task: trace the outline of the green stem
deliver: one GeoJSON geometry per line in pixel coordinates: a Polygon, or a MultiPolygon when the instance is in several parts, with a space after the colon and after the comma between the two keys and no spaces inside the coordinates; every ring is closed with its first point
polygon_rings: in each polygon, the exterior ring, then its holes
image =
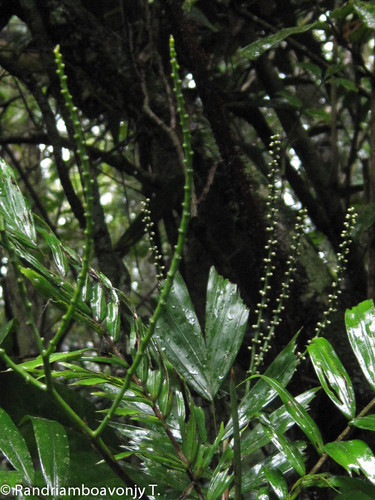
{"type": "Polygon", "coordinates": [[[54,50],[57,69],[57,74],[60,80],[61,92],[65,100],[66,106],[70,114],[74,130],[74,138],[76,142],[78,157],[81,163],[82,171],[82,180],[85,199],[84,205],[86,225],[85,232],[85,241],[83,247],[82,266],[77,279],[77,285],[66,312],[63,316],[57,332],[49,344],[48,348],[43,352],[43,357],[47,359],[56,349],[58,343],[67,330],[71,322],[79,300],[81,296],[82,291],[89,268],[90,256],[92,252],[93,242],[93,191],[92,186],[93,182],[90,176],[90,169],[89,158],[87,154],[84,137],[81,128],[77,109],[74,105],[69,91],[67,85],[67,77],[64,72],[64,65],[58,45],[54,50]]]}
{"type": "Polygon", "coordinates": [[[185,172],[184,201],[182,205],[183,209],[177,244],[173,256],[171,266],[167,274],[167,277],[162,287],[159,299],[157,305],[146,332],[139,345],[139,348],[132,364],[126,374],[123,385],[121,389],[116,396],[108,413],[94,432],[94,436],[99,436],[111,420],[123,397],[128,388],[133,375],[142,360],[149,342],[155,331],[157,321],[165,305],[173,284],[174,278],[178,269],[186,239],[192,201],[193,183],[192,154],[190,132],[188,126],[188,116],[186,113],[181,84],[178,74],[179,67],[177,62],[173,37],[170,37],[170,49],[172,69],[172,76],[174,83],[174,89],[177,97],[178,109],[183,136],[183,143],[185,172]]]}
{"type": "Polygon", "coordinates": [[[230,383],[230,397],[231,411],[233,426],[233,438],[234,442],[233,449],[233,468],[234,472],[235,492],[235,500],[241,500],[242,479],[241,456],[241,446],[238,414],[237,395],[235,383],[235,378],[233,366],[231,370],[230,383]]]}
{"type": "Polygon", "coordinates": [[[39,389],[45,391],[47,388],[46,384],[44,384],[41,382],[37,380],[29,373],[17,364],[13,362],[5,352],[4,349],[0,349],[0,355],[5,362],[7,366],[13,370],[15,372],[21,375],[25,381],[27,383],[31,383],[39,389]]]}

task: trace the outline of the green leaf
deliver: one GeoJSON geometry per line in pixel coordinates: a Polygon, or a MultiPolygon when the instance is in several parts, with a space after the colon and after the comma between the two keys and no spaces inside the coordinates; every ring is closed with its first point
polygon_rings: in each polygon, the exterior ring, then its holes
{"type": "Polygon", "coordinates": [[[361,479],[342,476],[337,476],[327,473],[321,473],[319,474],[308,474],[297,481],[294,485],[291,493],[300,487],[304,489],[313,487],[316,488],[329,488],[340,491],[340,494],[336,498],[348,500],[358,499],[365,500],[373,500],[375,497],[375,487],[366,479],[361,478],[361,479]]]}
{"type": "Polygon", "coordinates": [[[223,278],[216,271],[213,266],[210,271],[207,289],[206,314],[205,331],[207,359],[206,364],[206,370],[210,379],[211,393],[212,397],[214,397],[232,365],[241,345],[246,328],[249,312],[240,297],[236,286],[223,278]]]}
{"type": "MultiPolygon", "coordinates": [[[[60,308],[65,309],[73,295],[73,290],[69,284],[62,280],[57,284],[53,276],[49,279],[48,279],[32,269],[28,268],[20,267],[20,272],[30,280],[37,290],[44,298],[54,300],[60,308]]],[[[78,308],[80,313],[84,314],[90,317],[91,315],[91,310],[83,301],[79,301],[78,308]]]]}
{"type": "Polygon", "coordinates": [[[7,228],[14,228],[18,230],[20,234],[27,238],[33,245],[36,245],[36,233],[32,213],[27,205],[25,200],[17,183],[16,177],[12,169],[4,160],[0,158],[0,212],[3,216],[6,222],[7,228]]]}
{"type": "Polygon", "coordinates": [[[351,421],[355,416],[356,412],[355,395],[352,383],[348,374],[330,343],[326,338],[314,338],[307,349],[320,382],[327,395],[346,417],[351,421]]]}
{"type": "Polygon", "coordinates": [[[340,78],[336,77],[338,78],[331,78],[326,82],[329,83],[339,85],[347,90],[355,92],[358,92],[358,89],[355,83],[351,80],[344,78],[340,78]]]}
{"type": "Polygon", "coordinates": [[[233,475],[229,475],[227,470],[221,471],[218,466],[211,479],[207,493],[207,500],[220,500],[224,492],[230,485],[233,479],[233,475]]]}
{"type": "Polygon", "coordinates": [[[63,246],[61,242],[51,230],[47,224],[40,217],[34,216],[38,223],[37,228],[38,232],[43,238],[46,242],[50,249],[55,263],[60,275],[62,276],[66,276],[68,265],[66,254],[63,250],[63,246]]]}
{"type": "Polygon", "coordinates": [[[224,435],[224,427],[223,423],[221,423],[219,432],[213,444],[209,447],[208,448],[203,458],[201,466],[200,471],[203,471],[208,467],[222,440],[224,435]]]}
{"type": "Polygon", "coordinates": [[[296,63],[296,66],[300,67],[312,74],[315,78],[316,80],[320,80],[322,76],[322,68],[315,64],[310,61],[296,63]]]}
{"type": "Polygon", "coordinates": [[[258,417],[262,425],[267,436],[277,449],[285,455],[288,461],[295,470],[300,476],[304,476],[306,471],[303,457],[301,453],[297,447],[291,442],[280,432],[272,426],[268,419],[265,415],[259,414],[258,417]]]}
{"type": "Polygon", "coordinates": [[[302,108],[303,104],[302,100],[297,96],[288,91],[289,90],[284,89],[277,92],[276,94],[281,97],[286,101],[292,106],[298,108],[302,108]]]}
{"type": "MultiPolygon", "coordinates": [[[[38,417],[25,417],[31,420],[33,426],[40,463],[43,476],[48,487],[57,489],[66,486],[66,482],[70,459],[68,440],[63,426],[58,422],[38,417]]],[[[54,495],[53,498],[60,498],[59,495],[54,495]]]]}
{"type": "Polygon", "coordinates": [[[184,0],[183,4],[182,5],[182,9],[187,12],[190,12],[193,6],[197,1],[198,0],[184,0]]]}
{"type": "MultiPolygon", "coordinates": [[[[264,380],[259,380],[244,397],[240,403],[238,410],[240,428],[244,427],[253,416],[265,408],[277,395],[277,391],[264,380]]],[[[297,365],[297,359],[294,353],[296,346],[297,334],[278,355],[267,369],[265,373],[268,377],[277,378],[281,385],[286,386],[295,372],[297,365]]],[[[228,438],[233,433],[232,423],[231,419],[227,426],[224,438],[228,438]]]]}
{"type": "Polygon", "coordinates": [[[92,309],[94,317],[98,322],[102,322],[106,316],[107,311],[104,294],[102,283],[99,281],[94,284],[92,290],[92,294],[90,302],[90,305],[92,309]]]}
{"type": "MultiPolygon", "coordinates": [[[[68,309],[69,302],[73,294],[73,290],[68,283],[60,278],[58,283],[55,276],[50,274],[48,279],[33,269],[20,267],[21,273],[29,279],[37,290],[45,299],[50,300],[59,309],[64,312],[68,309]]],[[[99,333],[103,333],[103,327],[93,320],[91,309],[81,300],[79,300],[77,307],[72,317],[77,321],[84,324],[99,333]]]]}
{"type": "MultiPolygon", "coordinates": [[[[256,464],[245,469],[243,475],[243,482],[242,493],[252,492],[259,489],[260,486],[264,484],[264,479],[263,466],[272,470],[277,469],[284,475],[292,470],[290,465],[286,458],[284,453],[277,453],[269,456],[263,460],[258,460],[256,464]]],[[[306,443],[295,441],[294,443],[301,453],[306,447],[306,443]]]]}
{"type": "Polygon", "coordinates": [[[165,352],[168,360],[184,379],[202,396],[211,401],[214,397],[232,365],[241,345],[245,331],[248,315],[248,310],[238,294],[237,287],[217,274],[213,267],[210,272],[207,291],[205,341],[185,284],[180,274],[176,276],[165,310],[158,321],[155,337],[161,350],[165,352]]]}
{"type": "Polygon", "coordinates": [[[160,410],[166,418],[169,414],[172,408],[173,402],[173,398],[172,393],[170,389],[169,381],[168,377],[163,380],[160,391],[160,393],[158,396],[158,403],[160,410]]]}
{"type": "MultiPolygon", "coordinates": [[[[268,467],[263,467],[262,470],[265,477],[271,486],[275,493],[278,498],[283,499],[287,498],[288,491],[288,487],[286,482],[283,476],[279,470],[275,469],[271,469],[268,467]]],[[[302,456],[302,455],[297,448],[298,453],[302,456]]]]}
{"type": "MultiPolygon", "coordinates": [[[[242,455],[250,455],[268,444],[270,440],[265,434],[263,429],[260,424],[256,424],[250,431],[248,430],[242,434],[241,447],[242,455]]],[[[268,417],[273,427],[279,432],[283,434],[296,423],[289,414],[284,405],[271,413],[268,417]]],[[[320,388],[316,388],[308,391],[297,396],[296,399],[306,410],[308,407],[308,403],[313,399],[320,388]]]]}
{"type": "Polygon", "coordinates": [[[367,430],[375,431],[375,414],[371,414],[363,417],[359,417],[354,419],[349,423],[352,425],[359,428],[367,430]]]}
{"type": "Polygon", "coordinates": [[[15,330],[18,322],[14,318],[0,328],[0,346],[9,334],[15,330]]]}
{"type": "MultiPolygon", "coordinates": [[[[81,355],[85,352],[91,349],[88,348],[84,348],[86,349],[81,349],[76,351],[66,352],[53,353],[49,358],[51,363],[56,362],[69,360],[80,359],[81,355]]],[[[29,371],[34,369],[40,366],[43,366],[43,359],[41,355],[36,358],[19,364],[24,370],[29,371]]]]}
{"type": "Polygon", "coordinates": [[[278,43],[291,35],[298,34],[314,29],[321,29],[327,26],[323,23],[317,22],[301,26],[285,28],[270,36],[261,39],[256,41],[245,47],[241,50],[241,54],[245,57],[251,60],[255,60],[259,58],[262,54],[270,49],[278,43]]]}
{"type": "Polygon", "coordinates": [[[116,342],[119,340],[120,324],[119,301],[117,294],[114,292],[111,296],[111,298],[107,305],[107,311],[105,319],[106,326],[111,337],[113,338],[114,342],[116,342]]]}
{"type": "Polygon", "coordinates": [[[360,440],[353,440],[351,441],[327,443],[324,448],[327,454],[343,467],[351,474],[352,471],[358,472],[362,471],[365,476],[375,485],[375,458],[371,450],[367,444],[360,440]]]}
{"type": "Polygon", "coordinates": [[[152,429],[148,429],[126,424],[115,422],[114,426],[118,432],[127,438],[127,449],[140,454],[154,454],[169,460],[173,467],[184,470],[187,468],[176,455],[175,450],[170,441],[165,439],[164,429],[155,427],[152,429]]]}
{"type": "Polygon", "coordinates": [[[373,346],[375,345],[375,310],[373,300],[366,300],[350,310],[346,310],[345,317],[346,329],[351,346],[361,368],[372,389],[375,391],[375,351],[373,346]]]}
{"type": "Polygon", "coordinates": [[[366,26],[370,29],[375,29],[375,7],[374,3],[370,2],[366,2],[358,0],[354,0],[353,3],[354,8],[360,18],[366,26]]]}
{"type": "Polygon", "coordinates": [[[324,76],[325,79],[328,79],[330,76],[345,70],[345,64],[341,63],[334,63],[336,64],[331,64],[326,70],[324,76]]]}
{"type": "Polygon", "coordinates": [[[189,420],[187,424],[186,436],[182,436],[182,449],[183,453],[189,462],[194,465],[198,450],[199,444],[199,435],[197,427],[196,416],[194,409],[191,412],[189,420]]]}
{"type": "Polygon", "coordinates": [[[7,413],[0,407],[0,450],[11,464],[17,471],[22,471],[24,476],[24,480],[28,485],[32,485],[34,476],[34,470],[32,460],[25,441],[20,432],[7,413]]]}
{"type": "Polygon", "coordinates": [[[255,375],[251,378],[259,377],[267,382],[272,387],[276,390],[283,403],[293,419],[305,434],[316,449],[319,454],[323,454],[323,441],[319,429],[313,420],[303,407],[302,405],[297,402],[295,398],[281,385],[279,381],[270,378],[264,375],[255,375]]]}
{"type": "Polygon", "coordinates": [[[162,376],[163,375],[161,371],[157,371],[149,370],[147,382],[147,388],[153,401],[156,401],[160,393],[163,381],[162,376]]]}
{"type": "Polygon", "coordinates": [[[164,311],[158,321],[154,337],[160,348],[165,354],[173,366],[183,378],[188,383],[204,398],[211,401],[212,397],[210,388],[210,384],[205,364],[206,360],[205,356],[206,350],[202,333],[191,301],[185,284],[180,274],[177,273],[164,311]]]}
{"type": "Polygon", "coordinates": [[[326,123],[331,123],[332,119],[332,115],[325,110],[323,109],[306,108],[304,111],[308,116],[310,116],[315,119],[322,121],[326,123]]]}
{"type": "Polygon", "coordinates": [[[257,493],[256,500],[270,500],[270,494],[268,488],[264,487],[262,487],[257,493]]]}
{"type": "Polygon", "coordinates": [[[353,231],[353,236],[357,241],[363,232],[368,230],[375,222],[375,203],[367,203],[365,206],[361,207],[359,211],[357,220],[356,225],[353,231]]]}
{"type": "Polygon", "coordinates": [[[195,411],[195,414],[198,428],[199,432],[200,440],[204,443],[208,442],[207,441],[207,431],[205,421],[205,414],[202,408],[200,407],[193,406],[193,411],[195,411]]]}
{"type": "MultiPolygon", "coordinates": [[[[0,470],[0,485],[7,485],[13,488],[22,483],[24,476],[23,472],[19,471],[6,471],[0,470]]],[[[9,496],[6,498],[10,498],[9,496]]]]}
{"type": "Polygon", "coordinates": [[[99,278],[109,294],[110,298],[107,302],[107,310],[106,314],[105,319],[106,326],[110,335],[116,343],[119,339],[120,325],[119,297],[117,292],[108,278],[102,273],[98,273],[99,278]]]}

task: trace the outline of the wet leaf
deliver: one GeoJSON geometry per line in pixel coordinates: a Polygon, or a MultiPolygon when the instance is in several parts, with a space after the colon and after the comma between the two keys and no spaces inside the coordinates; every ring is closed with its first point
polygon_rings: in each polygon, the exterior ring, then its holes
{"type": "Polygon", "coordinates": [[[212,266],[210,272],[207,290],[205,335],[206,343],[206,369],[210,379],[211,393],[212,397],[214,397],[229,371],[233,363],[241,345],[246,328],[249,312],[248,308],[244,304],[235,285],[226,280],[218,274],[212,266]]]}
{"type": "Polygon", "coordinates": [[[272,387],[276,390],[283,403],[293,419],[305,434],[316,449],[320,455],[323,453],[323,441],[319,429],[313,420],[303,407],[296,400],[279,382],[264,375],[256,375],[252,377],[259,377],[267,382],[272,387]]]}
{"type": "MultiPolygon", "coordinates": [[[[287,498],[288,491],[288,487],[286,481],[280,471],[276,469],[271,469],[265,466],[262,470],[265,477],[271,486],[275,493],[278,498],[283,499],[287,498]]],[[[300,452],[297,447],[298,454],[300,452]]]]}
{"type": "Polygon", "coordinates": [[[312,342],[307,349],[320,382],[327,395],[346,417],[350,420],[354,418],[356,413],[355,395],[352,383],[348,374],[330,343],[324,338],[314,338],[312,342]]]}
{"type": "MultiPolygon", "coordinates": [[[[277,469],[284,475],[292,469],[286,458],[284,453],[275,453],[262,460],[258,461],[255,465],[247,468],[243,471],[243,480],[242,493],[252,492],[258,489],[264,483],[265,477],[262,469],[265,467],[272,470],[277,469]]],[[[306,447],[306,443],[297,441],[295,443],[301,454],[306,447]]]]}
{"type": "MultiPolygon", "coordinates": [[[[252,429],[247,431],[242,434],[241,447],[242,455],[252,454],[261,448],[267,445],[270,441],[260,424],[255,424],[252,429]]],[[[291,427],[296,424],[284,405],[271,413],[268,417],[273,427],[283,434],[291,427]]],[[[308,404],[315,396],[319,388],[314,388],[296,397],[296,400],[306,409],[308,408],[308,404]]]]}
{"type": "Polygon", "coordinates": [[[66,253],[63,251],[63,247],[61,242],[51,230],[47,224],[39,217],[35,216],[38,223],[37,228],[38,232],[43,238],[46,242],[50,249],[55,263],[60,275],[62,276],[66,276],[68,265],[66,253]]]}
{"type": "Polygon", "coordinates": [[[106,305],[103,288],[101,282],[96,282],[92,288],[92,294],[91,298],[90,303],[94,316],[97,321],[102,322],[106,316],[107,310],[106,305]]]}
{"type": "Polygon", "coordinates": [[[350,310],[346,310],[345,317],[346,329],[351,347],[366,378],[373,390],[375,391],[375,351],[373,347],[375,344],[375,310],[373,300],[366,300],[350,310]]]}
{"type": "Polygon", "coordinates": [[[177,274],[163,314],[158,321],[154,337],[160,348],[165,354],[173,366],[183,378],[188,383],[203,397],[211,401],[212,397],[210,389],[210,384],[206,370],[206,349],[202,333],[190,298],[185,284],[180,274],[177,274]]]}
{"type": "Polygon", "coordinates": [[[17,183],[16,177],[12,169],[4,160],[0,158],[0,212],[3,216],[5,220],[7,228],[16,229],[25,238],[29,240],[31,244],[36,245],[36,234],[32,212],[29,208],[17,183]]]}
{"type": "Polygon", "coordinates": [[[301,476],[305,475],[305,466],[303,457],[301,453],[298,448],[283,435],[278,429],[271,425],[267,417],[259,413],[258,418],[260,421],[267,436],[274,445],[280,452],[284,453],[287,459],[296,472],[301,476]]]}
{"type": "Polygon", "coordinates": [[[335,442],[326,444],[324,448],[328,455],[343,467],[351,474],[353,471],[358,472],[362,471],[365,476],[375,485],[375,458],[371,450],[367,444],[360,440],[353,440],[351,441],[347,441],[335,442]]]}
{"type": "Polygon", "coordinates": [[[108,332],[115,342],[119,341],[120,325],[120,303],[118,294],[116,290],[113,286],[109,279],[102,273],[97,273],[100,279],[102,284],[105,288],[109,298],[106,302],[106,310],[105,321],[108,332]]]}
{"type": "Polygon", "coordinates": [[[371,2],[366,2],[358,0],[354,0],[353,5],[356,12],[365,25],[370,29],[375,29],[375,5],[371,2]]]}
{"type": "MultiPolygon", "coordinates": [[[[54,362],[70,360],[79,359],[82,355],[82,354],[90,349],[87,348],[83,349],[74,351],[66,352],[53,353],[49,359],[51,363],[54,362]]],[[[24,370],[29,371],[34,369],[40,366],[43,366],[43,359],[41,355],[36,358],[19,364],[24,370]]]]}
{"type": "Polygon", "coordinates": [[[111,337],[112,337],[115,343],[119,340],[120,325],[119,302],[117,295],[113,294],[111,298],[107,305],[107,313],[105,319],[106,326],[111,337]]]}
{"type": "Polygon", "coordinates": [[[176,276],[165,310],[158,322],[156,329],[155,337],[161,350],[165,352],[168,359],[183,378],[202,396],[211,401],[217,393],[236,357],[245,332],[248,315],[248,309],[243,303],[238,293],[236,286],[223,278],[212,268],[210,272],[207,291],[205,340],[185,284],[180,274],[176,276]]]}
{"type": "Polygon", "coordinates": [[[211,479],[207,493],[207,500],[219,500],[224,492],[230,485],[233,479],[233,475],[229,475],[228,470],[220,470],[218,466],[211,479]]]}
{"type": "MultiPolygon", "coordinates": [[[[239,417],[239,422],[240,428],[247,424],[250,419],[268,405],[277,395],[277,391],[264,380],[259,380],[242,399],[238,407],[239,417]]],[[[286,386],[292,377],[297,367],[297,359],[295,355],[296,343],[297,334],[274,360],[264,373],[269,377],[276,378],[282,386],[286,386]]],[[[226,427],[225,438],[229,437],[233,433],[232,424],[232,420],[230,420],[226,427]]]]}
{"type": "MultiPolygon", "coordinates": [[[[66,486],[66,480],[69,467],[69,448],[68,441],[64,427],[58,422],[37,417],[28,417],[31,421],[33,426],[40,462],[42,473],[48,487],[57,489],[66,486]]],[[[60,498],[60,495],[54,495],[53,498],[60,498]]]]}
{"type": "Polygon", "coordinates": [[[25,441],[20,432],[7,413],[0,407],[0,426],[1,430],[0,435],[0,450],[15,469],[23,472],[23,479],[28,485],[32,485],[34,476],[34,469],[31,457],[25,441]]]}
{"type": "Polygon", "coordinates": [[[350,424],[354,426],[359,428],[368,430],[375,431],[375,414],[371,414],[363,417],[359,417],[354,419],[350,424]]]}
{"type": "Polygon", "coordinates": [[[241,50],[241,54],[245,57],[251,60],[255,60],[259,58],[262,54],[270,49],[281,41],[288,37],[292,35],[302,33],[314,29],[322,29],[327,26],[319,21],[315,23],[309,24],[302,26],[292,27],[283,29],[274,34],[264,38],[258,40],[245,47],[241,50]]]}

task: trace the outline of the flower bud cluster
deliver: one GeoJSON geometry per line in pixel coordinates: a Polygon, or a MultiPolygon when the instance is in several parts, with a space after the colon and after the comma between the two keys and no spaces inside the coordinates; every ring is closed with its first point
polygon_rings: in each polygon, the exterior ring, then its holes
{"type": "Polygon", "coordinates": [[[346,214],[342,232],[341,233],[341,242],[339,246],[340,249],[336,256],[337,261],[336,276],[331,285],[331,292],[328,296],[328,301],[327,308],[324,312],[322,321],[318,322],[315,329],[315,335],[316,337],[320,336],[327,326],[331,325],[330,316],[331,314],[337,311],[338,299],[342,292],[341,288],[340,288],[344,280],[344,276],[348,260],[347,259],[350,249],[350,245],[352,241],[351,235],[356,223],[356,219],[357,215],[353,207],[349,207],[346,214]]]}
{"type": "Polygon", "coordinates": [[[248,347],[251,352],[250,367],[248,372],[251,374],[255,373],[262,361],[266,352],[270,349],[270,344],[267,333],[264,333],[264,314],[269,305],[269,293],[271,289],[270,281],[275,270],[274,259],[276,255],[275,251],[277,243],[276,235],[278,210],[277,205],[278,194],[276,184],[280,154],[280,141],[276,135],[271,137],[269,153],[271,158],[270,167],[267,177],[268,194],[266,200],[267,213],[266,216],[267,223],[266,230],[268,237],[265,249],[267,253],[266,257],[263,259],[264,267],[263,275],[261,281],[263,285],[260,291],[260,299],[256,306],[255,313],[257,317],[257,321],[252,327],[254,331],[252,345],[248,347]]]}
{"type": "Polygon", "coordinates": [[[151,218],[151,212],[149,206],[150,200],[148,197],[146,200],[141,202],[143,217],[142,219],[144,223],[145,227],[145,232],[147,235],[157,272],[156,278],[161,281],[164,277],[165,267],[163,264],[163,259],[155,242],[155,225],[151,218]]]}

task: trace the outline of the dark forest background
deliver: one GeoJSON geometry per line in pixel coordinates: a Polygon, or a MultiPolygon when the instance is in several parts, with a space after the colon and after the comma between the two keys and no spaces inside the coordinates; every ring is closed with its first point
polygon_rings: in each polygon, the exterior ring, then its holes
{"type": "MultiPolygon", "coordinates": [[[[239,287],[243,299],[253,312],[259,299],[267,233],[266,226],[270,140],[277,133],[282,144],[277,183],[278,203],[277,267],[271,282],[273,298],[278,296],[290,249],[297,210],[304,206],[308,217],[294,284],[269,359],[301,328],[301,348],[314,334],[316,322],[322,319],[335,276],[340,237],[347,209],[353,205],[359,215],[353,238],[338,308],[326,333],[350,365],[352,359],[344,335],[344,309],[375,295],[375,142],[374,29],[350,3],[332,0],[189,0],[0,0],[0,148],[2,157],[16,170],[22,189],[34,210],[61,239],[79,251],[85,222],[73,132],[64,126],[65,111],[55,68],[53,49],[59,43],[66,66],[70,91],[78,108],[87,143],[95,189],[94,265],[137,304],[139,314],[146,318],[151,314],[157,284],[156,271],[145,232],[140,202],[148,197],[157,248],[167,268],[177,238],[184,179],[181,163],[180,132],[170,77],[169,35],[174,35],[194,149],[194,195],[192,217],[181,269],[199,318],[203,322],[206,285],[210,266],[239,287]],[[260,55],[246,49],[252,43],[291,28],[319,23],[315,28],[291,32],[260,55]]],[[[6,321],[21,314],[13,275],[2,266],[2,318],[6,321]]],[[[13,355],[22,359],[34,353],[35,347],[22,323],[11,347],[13,355]]],[[[251,332],[247,333],[237,364],[246,371],[251,332]]],[[[44,299],[30,288],[35,311],[47,306],[44,299]]],[[[39,315],[40,335],[47,337],[52,325],[39,315]]],[[[301,390],[311,385],[309,367],[298,382],[301,390]]],[[[88,337],[69,337],[66,345],[83,345],[88,337]]],[[[317,410],[326,421],[330,409],[317,410]]]]}

